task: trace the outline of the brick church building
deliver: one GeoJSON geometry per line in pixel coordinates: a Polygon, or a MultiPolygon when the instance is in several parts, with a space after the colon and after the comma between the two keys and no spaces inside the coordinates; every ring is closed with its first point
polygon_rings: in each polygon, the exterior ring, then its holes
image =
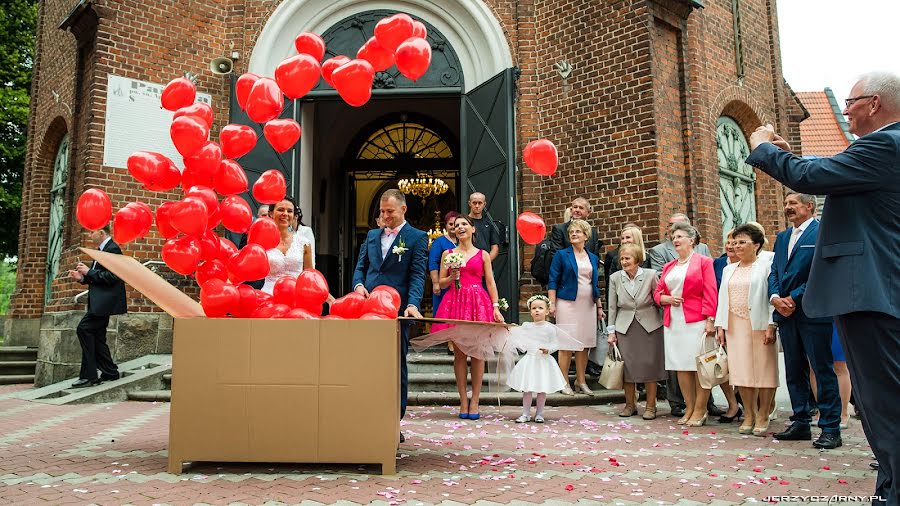
{"type": "MultiPolygon", "coordinates": [[[[433,228],[436,216],[461,207],[472,190],[487,194],[489,216],[502,232],[502,252],[495,265],[502,296],[521,300],[539,289],[527,272],[533,248],[521,242],[514,231],[515,216],[526,209],[541,214],[548,224],[557,223],[574,196],[583,194],[594,204],[591,219],[607,245],[615,245],[622,225],[630,220],[642,226],[647,244],[660,242],[670,213],[686,212],[713,252],[721,252],[723,231],[752,218],[764,225],[770,237],[785,225],[780,207],[784,187],[743,163],[749,134],[761,124],[772,122],[800,152],[799,123],[808,115],[783,78],[774,0],[220,0],[46,0],[40,4],[21,222],[17,286],[6,323],[7,344],[40,346],[38,385],[72,376],[78,360],[74,328],[84,307],[83,287],[67,279],[65,272],[84,258],[76,248],[87,245],[87,235],[75,220],[74,205],[83,190],[98,186],[110,194],[115,210],[136,199],[155,207],[180,195],[146,191],[128,173],[122,161],[134,150],[173,152],[167,133],[172,114],[158,108],[158,93],[170,79],[192,73],[201,99],[210,102],[216,114],[212,138],[228,123],[251,123],[232,97],[235,77],[245,72],[271,76],[278,62],[295,53],[293,38],[303,30],[322,34],[328,48],[326,58],[342,53],[353,57],[380,18],[401,10],[426,24],[434,57],[427,75],[412,83],[392,68],[377,75],[372,101],[360,108],[348,107],[324,81],[300,101],[288,101],[282,115],[300,121],[304,133],[295,148],[280,156],[262,140],[255,150],[239,160],[251,181],[263,170],[281,169],[317,242],[316,262],[338,294],[347,292],[360,237],[374,224],[378,194],[402,177],[438,176],[450,186],[445,194],[423,200],[410,195],[409,221],[423,229],[433,228]],[[560,150],[560,167],[554,177],[541,177],[524,168],[520,153],[527,142],[540,137],[550,138],[560,150]]],[[[118,360],[171,350],[171,320],[139,293],[129,289],[129,315],[112,319],[109,344],[118,360]]],[[[122,250],[192,291],[193,281],[170,272],[159,261],[163,238],[154,230],[144,239],[125,245],[122,250]]]]}

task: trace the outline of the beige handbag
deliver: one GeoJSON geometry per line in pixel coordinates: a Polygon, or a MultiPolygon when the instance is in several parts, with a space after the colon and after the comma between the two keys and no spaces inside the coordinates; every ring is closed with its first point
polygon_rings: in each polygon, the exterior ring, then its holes
{"type": "Polygon", "coordinates": [[[599,384],[609,390],[618,390],[623,388],[624,384],[624,363],[618,349],[617,345],[611,345],[604,361],[602,371],[599,380],[599,384]]]}
{"type": "Polygon", "coordinates": [[[728,381],[728,368],[727,355],[723,346],[721,345],[716,346],[715,338],[708,336],[705,332],[701,337],[701,352],[696,358],[697,369],[700,386],[705,389],[710,389],[715,386],[728,381]],[[709,346],[709,341],[713,341],[712,346],[709,346]]]}

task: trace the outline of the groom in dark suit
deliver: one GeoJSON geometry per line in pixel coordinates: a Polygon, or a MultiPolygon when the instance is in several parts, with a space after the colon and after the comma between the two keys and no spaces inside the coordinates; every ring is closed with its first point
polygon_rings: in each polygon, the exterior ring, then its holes
{"type": "MultiPolygon", "coordinates": [[[[428,243],[427,234],[406,222],[405,213],[407,209],[405,197],[399,190],[391,189],[384,192],[380,199],[380,216],[383,227],[369,231],[366,241],[361,247],[353,278],[353,285],[356,292],[368,297],[369,291],[380,285],[387,285],[396,289],[401,295],[401,315],[422,318],[420,310],[428,259],[428,243]]],[[[400,355],[401,381],[401,419],[405,414],[407,403],[408,381],[406,356],[408,347],[408,332],[409,322],[403,322],[401,326],[400,355]]]]}
{"type": "MultiPolygon", "coordinates": [[[[82,359],[79,379],[73,383],[72,388],[81,388],[99,384],[103,381],[117,380],[120,376],[106,341],[106,333],[110,315],[127,313],[127,304],[124,283],[114,274],[94,260],[91,267],[79,262],[74,270],[69,270],[69,277],[88,286],[88,305],[86,313],[78,325],[76,331],[82,350],[82,359]],[[98,367],[101,373],[99,379],[97,373],[98,367]]],[[[122,254],[121,250],[109,235],[110,229],[108,224],[104,228],[90,232],[90,238],[97,246],[100,251],[116,254],[122,254]]]]}
{"type": "Polygon", "coordinates": [[[760,169],[794,190],[826,197],[803,307],[808,317],[835,317],[841,343],[846,356],[857,405],[860,409],[863,428],[879,465],[875,494],[888,504],[900,504],[900,445],[896,444],[896,428],[900,415],[900,290],[900,212],[900,75],[884,72],[873,72],[863,76],[852,88],[843,113],[848,119],[850,132],[860,137],[845,150],[830,158],[807,160],[790,154],[790,147],[771,125],[759,127],[749,138],[752,151],[746,163],[760,169]]]}

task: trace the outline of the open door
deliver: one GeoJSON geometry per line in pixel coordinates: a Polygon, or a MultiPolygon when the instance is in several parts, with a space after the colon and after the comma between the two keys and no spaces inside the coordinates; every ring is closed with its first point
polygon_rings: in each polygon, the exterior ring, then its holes
{"type": "Polygon", "coordinates": [[[468,195],[477,191],[486,195],[486,217],[497,227],[501,240],[500,253],[493,264],[494,274],[500,297],[506,298],[511,308],[505,315],[507,322],[518,322],[519,270],[517,239],[514,229],[516,208],[515,193],[516,170],[515,159],[514,103],[515,85],[514,70],[510,67],[461,97],[461,173],[460,210],[466,210],[468,195]]]}

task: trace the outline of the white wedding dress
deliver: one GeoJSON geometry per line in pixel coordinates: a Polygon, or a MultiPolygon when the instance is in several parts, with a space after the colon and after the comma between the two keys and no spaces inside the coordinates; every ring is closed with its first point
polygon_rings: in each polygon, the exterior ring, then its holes
{"type": "Polygon", "coordinates": [[[303,271],[303,264],[304,250],[305,246],[309,244],[308,240],[299,234],[295,234],[291,244],[286,254],[281,252],[278,248],[273,248],[267,251],[267,255],[269,263],[270,271],[261,290],[266,293],[272,294],[275,283],[281,278],[287,276],[296,278],[303,271]]]}

